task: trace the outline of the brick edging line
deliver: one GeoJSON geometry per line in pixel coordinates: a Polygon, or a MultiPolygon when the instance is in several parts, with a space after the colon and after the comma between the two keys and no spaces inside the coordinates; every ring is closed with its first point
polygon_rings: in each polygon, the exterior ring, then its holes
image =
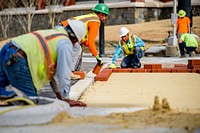
{"type": "Polygon", "coordinates": [[[162,68],[162,64],[144,64],[144,68],[135,69],[131,68],[123,68],[109,69],[108,67],[103,69],[94,79],[96,81],[107,81],[112,73],[200,73],[200,60],[196,59],[191,59],[193,60],[188,60],[188,64],[174,64],[174,67],[172,68],[162,68]]]}

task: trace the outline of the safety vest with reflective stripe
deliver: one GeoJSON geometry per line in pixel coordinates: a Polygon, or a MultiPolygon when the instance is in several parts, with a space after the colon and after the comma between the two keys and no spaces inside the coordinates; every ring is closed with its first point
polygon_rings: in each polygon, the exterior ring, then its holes
{"type": "MultiPolygon", "coordinates": [[[[136,39],[135,35],[129,34],[129,41],[127,43],[122,41],[121,39],[119,42],[119,43],[122,49],[126,55],[130,55],[134,54],[134,50],[136,39]]],[[[141,47],[142,50],[144,50],[144,47],[141,47]]]]}
{"type": "Polygon", "coordinates": [[[78,20],[83,21],[86,27],[86,34],[84,38],[82,40],[83,43],[84,41],[88,40],[88,22],[92,22],[93,21],[101,23],[100,22],[99,17],[96,15],[98,14],[92,13],[89,14],[83,15],[67,19],[67,20],[61,22],[61,23],[63,26],[67,26],[69,21],[74,20],[78,20]]]}
{"type": "Polygon", "coordinates": [[[35,32],[40,35],[46,44],[42,44],[41,42],[41,38],[32,33],[27,34],[19,36],[13,39],[12,40],[20,46],[22,50],[26,53],[28,64],[32,78],[34,85],[38,91],[40,89],[46,84],[50,82],[55,73],[55,66],[57,54],[56,53],[56,47],[58,42],[62,39],[69,39],[67,33],[64,28],[59,28],[57,29],[46,30],[42,30],[35,32]],[[42,45],[47,45],[45,46],[42,45]]]}

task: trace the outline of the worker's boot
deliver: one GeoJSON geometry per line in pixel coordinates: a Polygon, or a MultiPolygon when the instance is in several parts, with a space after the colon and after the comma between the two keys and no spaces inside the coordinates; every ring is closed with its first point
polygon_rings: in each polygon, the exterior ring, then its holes
{"type": "Polygon", "coordinates": [[[180,58],[186,58],[186,56],[185,55],[181,55],[180,58]]]}
{"type": "Polygon", "coordinates": [[[15,92],[11,90],[9,90],[9,91],[4,88],[0,87],[0,99],[8,99],[13,97],[16,96],[15,92]]]}
{"type": "Polygon", "coordinates": [[[77,80],[81,78],[81,76],[79,75],[77,75],[72,72],[71,75],[71,79],[73,80],[77,80]]]}
{"type": "Polygon", "coordinates": [[[195,52],[193,51],[191,52],[190,53],[190,57],[195,57],[195,52]]]}

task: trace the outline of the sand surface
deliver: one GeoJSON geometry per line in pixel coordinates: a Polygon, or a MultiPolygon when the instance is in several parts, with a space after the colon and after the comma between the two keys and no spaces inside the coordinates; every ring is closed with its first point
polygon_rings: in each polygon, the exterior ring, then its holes
{"type": "Polygon", "coordinates": [[[157,73],[112,73],[112,74],[107,82],[102,82],[100,81],[96,82],[89,88],[87,90],[81,98],[82,101],[87,102],[88,106],[107,107],[152,107],[154,103],[154,97],[157,96],[160,98],[160,102],[164,98],[166,97],[172,108],[185,109],[200,109],[200,95],[199,97],[200,91],[200,75],[195,73],[161,73],[163,74],[157,73]]]}

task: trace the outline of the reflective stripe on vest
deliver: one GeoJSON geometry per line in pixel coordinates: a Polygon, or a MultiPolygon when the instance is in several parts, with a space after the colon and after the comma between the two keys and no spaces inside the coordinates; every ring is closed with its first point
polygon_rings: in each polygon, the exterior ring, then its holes
{"type": "MultiPolygon", "coordinates": [[[[132,45],[131,49],[130,46],[129,48],[127,43],[123,42],[122,41],[121,39],[120,42],[119,41],[121,47],[126,55],[129,55],[134,54],[134,45],[136,41],[136,40],[135,36],[130,34],[129,37],[130,44],[129,45],[132,45]],[[133,40],[134,37],[134,42],[133,40]]],[[[144,47],[139,47],[143,50],[144,50],[144,47]]]]}
{"type": "Polygon", "coordinates": [[[83,38],[81,42],[83,42],[87,40],[88,40],[88,22],[93,21],[99,22],[100,24],[100,21],[98,17],[95,13],[90,13],[90,14],[79,16],[71,18],[68,19],[60,23],[63,24],[61,25],[67,26],[69,21],[74,20],[79,20],[83,22],[84,22],[84,23],[86,27],[86,34],[83,38]]]}
{"type": "Polygon", "coordinates": [[[134,36],[134,41],[132,40],[132,36],[130,33],[129,38],[130,44],[128,44],[133,46],[130,48],[129,48],[127,43],[126,43],[121,40],[120,41],[120,45],[126,55],[130,55],[134,53],[134,43],[136,39],[135,38],[134,36]]]}
{"type": "Polygon", "coordinates": [[[79,20],[84,22],[84,23],[91,20],[99,21],[98,17],[94,16],[92,16],[85,18],[81,18],[79,19],[78,17],[76,18],[77,17],[71,18],[67,21],[69,22],[70,19],[70,21],[73,20],[79,20]]]}
{"type": "Polygon", "coordinates": [[[54,34],[47,36],[44,38],[37,32],[32,32],[33,36],[34,34],[38,40],[38,41],[40,45],[43,50],[42,50],[44,55],[47,67],[48,75],[49,79],[52,79],[54,75],[55,69],[55,63],[54,65],[53,60],[52,55],[51,55],[49,46],[47,45],[47,41],[48,41],[58,36],[68,36],[65,34],[60,33],[58,34],[54,34]]]}
{"type": "Polygon", "coordinates": [[[49,40],[53,39],[58,36],[64,36],[68,37],[68,35],[63,33],[56,33],[58,34],[53,34],[45,37],[46,40],[51,41],[49,40]]]}

